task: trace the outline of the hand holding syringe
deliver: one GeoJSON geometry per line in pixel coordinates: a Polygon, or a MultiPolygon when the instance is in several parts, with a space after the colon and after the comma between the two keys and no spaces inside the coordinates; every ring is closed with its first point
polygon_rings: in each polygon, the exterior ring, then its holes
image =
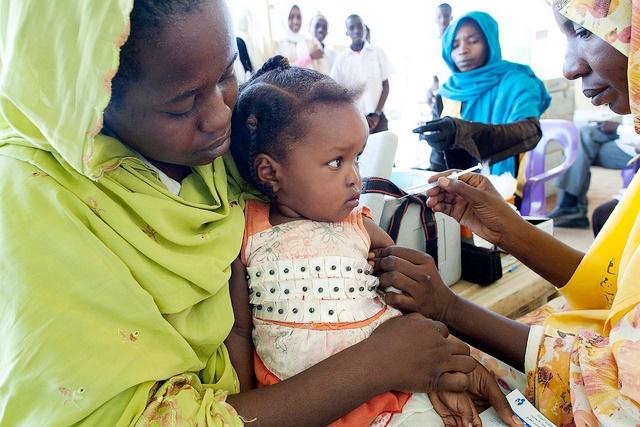
{"type": "MultiPolygon", "coordinates": [[[[424,185],[407,189],[408,194],[402,197],[398,198],[398,200],[403,199],[412,195],[423,193],[429,189],[439,185],[435,182],[424,185]]],[[[457,180],[459,177],[471,172],[473,172],[482,168],[482,164],[478,162],[478,164],[462,171],[455,171],[446,176],[449,179],[453,180],[457,180]]],[[[402,291],[392,286],[384,288],[384,292],[392,292],[400,294],[402,293],[402,291]]]]}
{"type": "MultiPolygon", "coordinates": [[[[432,188],[438,185],[437,181],[435,182],[421,185],[409,188],[405,190],[408,194],[397,199],[399,200],[403,199],[412,195],[423,193],[432,188]]],[[[471,172],[473,172],[482,168],[482,164],[478,162],[478,164],[462,171],[455,171],[446,176],[448,179],[457,180],[459,177],[471,172]]]]}

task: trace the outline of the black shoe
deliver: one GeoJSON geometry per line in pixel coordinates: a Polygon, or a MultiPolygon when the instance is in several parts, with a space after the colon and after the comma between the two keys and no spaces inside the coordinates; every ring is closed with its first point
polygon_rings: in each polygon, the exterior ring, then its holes
{"type": "Polygon", "coordinates": [[[567,216],[574,217],[578,214],[582,216],[586,216],[582,210],[576,206],[572,206],[568,207],[556,206],[547,216],[550,218],[554,219],[563,217],[567,216]]]}
{"type": "Polygon", "coordinates": [[[556,207],[548,216],[554,220],[554,226],[565,228],[588,228],[590,224],[587,216],[585,210],[575,207],[556,207]]]}
{"type": "Polygon", "coordinates": [[[588,228],[590,224],[588,218],[583,214],[577,214],[573,216],[569,216],[558,217],[554,219],[554,226],[564,228],[588,228]]]}

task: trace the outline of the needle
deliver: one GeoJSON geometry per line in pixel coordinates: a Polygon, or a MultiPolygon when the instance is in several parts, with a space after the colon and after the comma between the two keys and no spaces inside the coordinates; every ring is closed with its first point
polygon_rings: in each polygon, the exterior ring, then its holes
{"type": "MultiPolygon", "coordinates": [[[[438,185],[436,181],[432,183],[430,183],[420,186],[416,191],[416,187],[410,189],[408,194],[396,199],[400,200],[413,195],[425,192],[425,191],[438,185]]],[[[446,177],[450,179],[457,180],[461,176],[474,171],[482,168],[482,164],[478,162],[478,164],[474,166],[459,172],[453,172],[446,177]]]]}
{"type": "Polygon", "coordinates": [[[459,172],[452,172],[449,176],[448,174],[447,178],[455,180],[459,178],[461,176],[474,171],[482,168],[482,164],[478,162],[478,164],[474,166],[459,172]]]}

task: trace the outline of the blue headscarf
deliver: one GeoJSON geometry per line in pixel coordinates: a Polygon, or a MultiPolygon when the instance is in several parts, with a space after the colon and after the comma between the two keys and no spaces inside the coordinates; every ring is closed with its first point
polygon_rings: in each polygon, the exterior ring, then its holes
{"type": "MultiPolygon", "coordinates": [[[[551,99],[541,80],[537,78],[530,67],[502,60],[498,24],[489,14],[482,12],[470,12],[459,19],[444,32],[442,39],[442,56],[453,74],[440,90],[443,97],[462,102],[461,118],[465,120],[493,124],[503,124],[540,116],[549,106],[551,99]],[[475,21],[484,35],[488,49],[488,58],[485,66],[466,72],[460,72],[454,63],[451,53],[455,36],[461,24],[469,20],[475,21]]],[[[513,157],[492,165],[491,174],[500,174],[508,172],[515,176],[515,161],[513,157]]]]}

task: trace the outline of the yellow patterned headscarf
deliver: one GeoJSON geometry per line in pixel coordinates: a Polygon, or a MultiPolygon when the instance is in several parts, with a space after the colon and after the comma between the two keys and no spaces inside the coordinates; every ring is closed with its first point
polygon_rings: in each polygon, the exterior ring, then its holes
{"type": "Polygon", "coordinates": [[[4,0],[0,2],[0,426],[59,425],[106,425],[117,426],[170,424],[237,425],[242,423],[224,398],[239,388],[224,342],[234,322],[228,287],[230,265],[239,252],[244,227],[240,186],[234,164],[218,157],[211,165],[197,167],[183,181],[179,196],[169,192],[156,175],[125,145],[100,133],[103,112],[110,98],[110,83],[118,68],[119,49],[128,36],[133,0],[4,0]]]}
{"type": "Polygon", "coordinates": [[[611,45],[619,51],[628,57],[628,76],[629,96],[631,111],[634,117],[635,132],[640,134],[640,0],[553,0],[553,7],[561,14],[572,21],[582,26],[611,45]]]}

